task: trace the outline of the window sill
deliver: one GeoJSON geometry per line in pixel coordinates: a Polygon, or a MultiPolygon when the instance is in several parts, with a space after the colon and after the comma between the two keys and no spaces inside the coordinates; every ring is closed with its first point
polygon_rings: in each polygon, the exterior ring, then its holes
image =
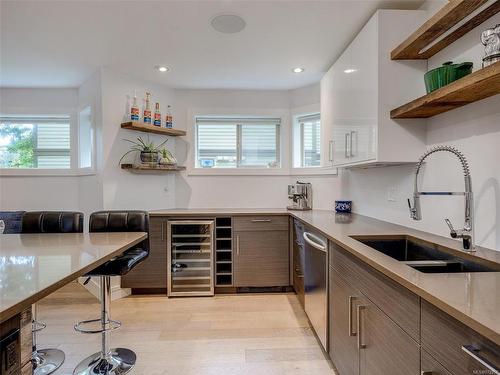
{"type": "Polygon", "coordinates": [[[339,174],[337,168],[329,167],[313,167],[311,168],[291,168],[293,169],[277,168],[262,169],[254,168],[192,168],[187,170],[187,175],[190,176],[312,176],[335,175],[339,174]]]}
{"type": "Polygon", "coordinates": [[[263,169],[255,168],[192,168],[187,171],[187,175],[198,176],[257,176],[261,175],[276,176],[284,176],[289,175],[288,170],[280,168],[261,168],[263,169]]]}
{"type": "Polygon", "coordinates": [[[312,176],[333,175],[338,175],[338,169],[334,167],[312,167],[306,168],[300,167],[302,168],[291,168],[290,173],[290,175],[295,176],[312,176]]]}
{"type": "Polygon", "coordinates": [[[0,177],[72,177],[93,175],[97,174],[95,170],[91,168],[84,168],[76,170],[72,169],[38,169],[32,168],[20,169],[0,168],[0,177]]]}

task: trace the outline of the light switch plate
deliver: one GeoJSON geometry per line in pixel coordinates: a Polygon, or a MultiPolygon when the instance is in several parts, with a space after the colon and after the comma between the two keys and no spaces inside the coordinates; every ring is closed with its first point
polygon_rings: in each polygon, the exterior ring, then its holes
{"type": "Polygon", "coordinates": [[[387,201],[392,202],[396,202],[397,200],[398,191],[396,187],[389,187],[387,191],[387,201]]]}

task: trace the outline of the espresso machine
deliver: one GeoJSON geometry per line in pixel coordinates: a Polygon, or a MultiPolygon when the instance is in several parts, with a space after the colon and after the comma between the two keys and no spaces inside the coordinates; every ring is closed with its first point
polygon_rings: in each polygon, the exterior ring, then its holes
{"type": "Polygon", "coordinates": [[[296,183],[288,186],[288,197],[292,203],[286,209],[293,210],[312,210],[312,184],[298,181],[296,183]]]}

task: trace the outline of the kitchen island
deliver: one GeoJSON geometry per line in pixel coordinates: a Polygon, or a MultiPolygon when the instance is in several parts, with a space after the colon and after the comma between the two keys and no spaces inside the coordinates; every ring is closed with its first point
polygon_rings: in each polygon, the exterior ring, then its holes
{"type": "Polygon", "coordinates": [[[129,232],[125,233],[76,233],[54,234],[19,234],[0,235],[0,337],[11,337],[9,345],[15,349],[16,355],[9,357],[12,362],[11,368],[18,368],[17,372],[7,372],[14,374],[20,373],[25,374],[31,373],[31,305],[44,297],[116,256],[147,238],[147,233],[139,232],[129,232]]]}

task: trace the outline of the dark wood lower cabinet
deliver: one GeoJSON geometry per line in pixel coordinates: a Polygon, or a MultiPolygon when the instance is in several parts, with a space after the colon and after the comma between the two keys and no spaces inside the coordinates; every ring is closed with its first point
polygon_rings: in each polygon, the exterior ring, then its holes
{"type": "Polygon", "coordinates": [[[334,269],[330,265],[329,272],[330,313],[329,340],[329,354],[340,375],[359,375],[359,352],[357,344],[357,335],[354,317],[356,313],[356,304],[363,302],[360,297],[360,293],[346,283],[334,269]]]}
{"type": "Polygon", "coordinates": [[[492,374],[500,373],[500,347],[443,311],[383,275],[335,244],[330,244],[329,297],[330,314],[329,319],[330,345],[329,354],[340,375],[459,375],[492,374]]]}
{"type": "Polygon", "coordinates": [[[304,262],[304,245],[296,240],[296,236],[294,234],[292,243],[293,251],[293,265],[292,269],[293,275],[293,286],[296,293],[299,301],[304,308],[305,297],[304,274],[305,267],[304,262]]]}
{"type": "Polygon", "coordinates": [[[358,335],[358,340],[360,347],[360,375],[419,375],[420,369],[420,349],[418,344],[378,307],[372,303],[368,302],[357,306],[357,319],[359,324],[358,335]]]}
{"type": "Polygon", "coordinates": [[[289,271],[289,234],[288,230],[281,230],[277,231],[271,230],[266,231],[260,230],[258,231],[240,231],[234,232],[234,242],[236,246],[236,251],[233,250],[233,274],[235,287],[257,287],[290,286],[289,271]]]}
{"type": "Polygon", "coordinates": [[[420,367],[420,349],[418,344],[391,319],[381,310],[359,291],[348,284],[337,271],[330,266],[330,356],[340,375],[419,375],[420,367]]]}
{"type": "Polygon", "coordinates": [[[152,290],[157,289],[165,291],[167,287],[167,217],[150,217],[150,229],[149,233],[150,249],[149,257],[137,266],[126,275],[121,278],[121,285],[123,288],[142,289],[148,289],[152,290]]]}
{"type": "Polygon", "coordinates": [[[483,363],[486,361],[498,372],[500,368],[500,346],[490,341],[462,323],[426,301],[422,300],[422,307],[421,311],[422,321],[421,341],[423,349],[429,353],[453,375],[490,374],[496,373],[483,363]],[[462,348],[471,346],[475,349],[468,353],[462,348]]]}
{"type": "Polygon", "coordinates": [[[421,352],[421,375],[453,375],[447,370],[428,353],[422,349],[421,352]]]}

